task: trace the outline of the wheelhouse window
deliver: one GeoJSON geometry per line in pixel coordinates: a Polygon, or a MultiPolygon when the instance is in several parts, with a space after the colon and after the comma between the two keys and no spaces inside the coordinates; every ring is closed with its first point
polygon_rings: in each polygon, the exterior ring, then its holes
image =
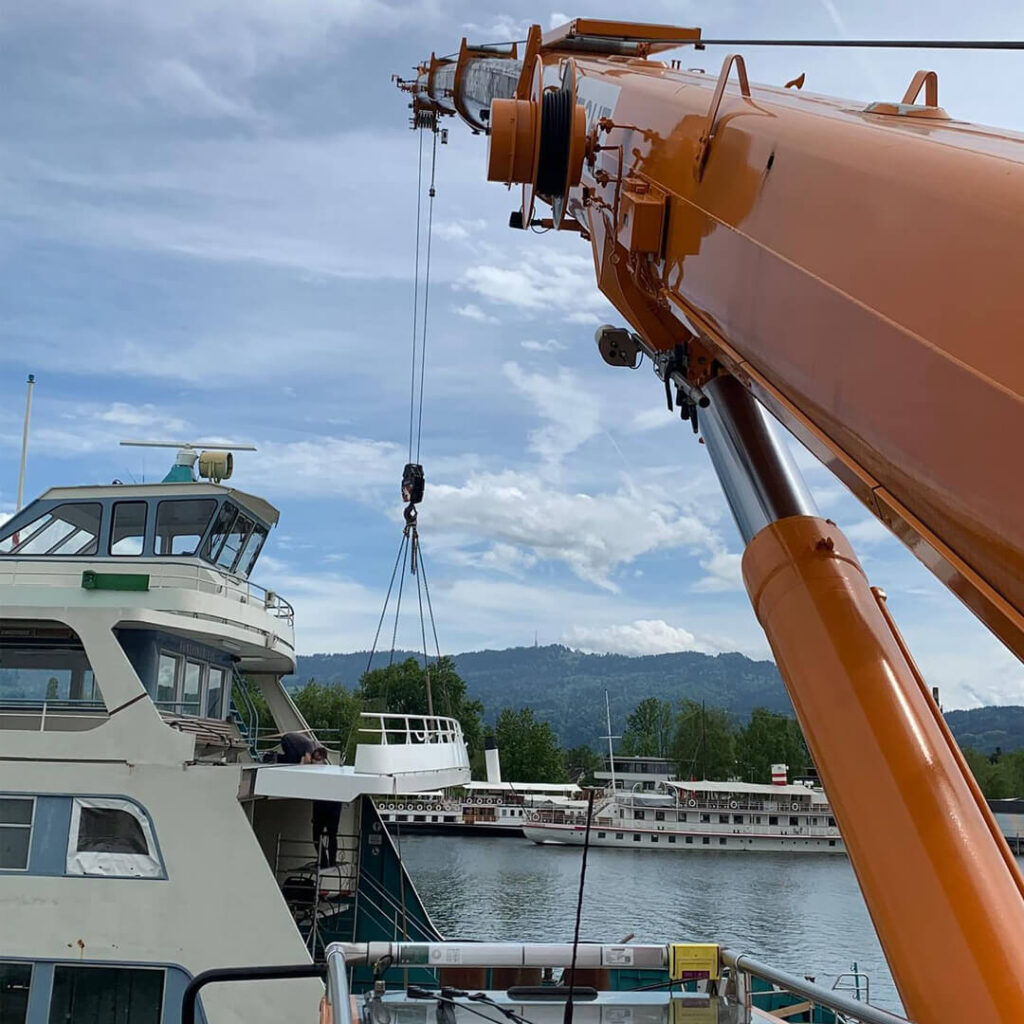
{"type": "Polygon", "coordinates": [[[34,808],[34,799],[30,797],[0,797],[0,870],[25,870],[28,866],[29,854],[34,808]]]}
{"type": "Polygon", "coordinates": [[[235,518],[225,537],[224,541],[216,558],[216,564],[220,567],[230,571],[234,568],[254,526],[254,521],[240,512],[235,518]]]}
{"type": "Polygon", "coordinates": [[[238,560],[237,573],[247,576],[250,574],[258,558],[267,537],[267,528],[260,523],[256,523],[245,544],[238,560]]]}
{"type": "Polygon", "coordinates": [[[190,556],[195,555],[216,508],[216,499],[178,499],[160,501],[157,506],[155,534],[155,554],[163,556],[170,555],[190,556]]]}
{"type": "Polygon", "coordinates": [[[59,504],[24,526],[8,530],[0,539],[0,555],[48,555],[75,556],[96,554],[103,506],[93,502],[74,502],[59,504]]]}
{"type": "Polygon", "coordinates": [[[206,560],[215,562],[224,541],[238,512],[237,508],[229,503],[224,503],[220,509],[209,537],[203,547],[201,556],[206,560]]]}
{"type": "Polygon", "coordinates": [[[147,513],[147,503],[140,501],[130,501],[126,502],[116,502],[113,507],[113,516],[109,548],[109,553],[114,556],[140,556],[143,551],[147,513]]]}
{"type": "Polygon", "coordinates": [[[73,798],[66,868],[66,874],[117,877],[159,878],[164,875],[158,855],[148,817],[131,801],[114,798],[73,798]]]}
{"type": "Polygon", "coordinates": [[[164,991],[165,973],[162,969],[114,967],[57,964],[54,968],[52,993],[47,1024],[110,1024],[129,1021],[133,1024],[160,1024],[164,991]]]}
{"type": "Polygon", "coordinates": [[[32,975],[32,965],[27,963],[9,962],[0,962],[0,1024],[26,1024],[28,1011],[28,1004],[32,975]]]}

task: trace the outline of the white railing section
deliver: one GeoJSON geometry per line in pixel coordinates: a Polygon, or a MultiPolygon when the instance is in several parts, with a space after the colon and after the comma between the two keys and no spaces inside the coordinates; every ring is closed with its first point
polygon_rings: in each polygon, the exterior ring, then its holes
{"type": "Polygon", "coordinates": [[[63,587],[80,586],[83,571],[138,573],[149,573],[151,590],[164,589],[180,589],[233,599],[240,604],[260,607],[274,617],[294,627],[294,610],[290,603],[275,592],[262,587],[246,579],[228,574],[211,564],[161,559],[127,558],[114,560],[84,559],[72,562],[41,559],[13,559],[0,562],[0,586],[31,585],[63,587]]]}
{"type": "Polygon", "coordinates": [[[430,743],[461,744],[465,742],[460,723],[454,718],[420,716],[389,713],[363,712],[360,716],[367,724],[359,729],[360,733],[378,737],[377,742],[383,745],[394,744],[426,744],[430,743]]]}
{"type": "MultiPolygon", "coordinates": [[[[360,741],[356,748],[355,771],[368,774],[397,775],[417,774],[435,776],[432,784],[441,787],[469,782],[469,761],[461,725],[454,718],[371,712],[361,714],[360,741]]],[[[418,784],[413,788],[434,788],[426,784],[418,784]]]]}
{"type": "Polygon", "coordinates": [[[0,698],[0,730],[49,731],[85,731],[101,724],[109,718],[103,701],[87,700],[77,701],[73,700],[41,701],[28,698],[0,698]]]}

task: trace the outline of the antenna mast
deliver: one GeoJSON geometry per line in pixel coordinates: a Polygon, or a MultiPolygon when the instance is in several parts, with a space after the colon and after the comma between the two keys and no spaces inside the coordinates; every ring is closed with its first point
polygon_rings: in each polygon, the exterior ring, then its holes
{"type": "Polygon", "coordinates": [[[608,746],[609,766],[611,781],[611,787],[614,791],[616,787],[616,781],[613,746],[613,740],[617,739],[622,737],[612,735],[612,729],[610,715],[610,709],[608,691],[605,690],[607,736],[603,738],[608,740],[608,746]]]}
{"type": "Polygon", "coordinates": [[[16,511],[20,511],[23,501],[29,431],[31,412],[32,398],[35,380],[34,374],[29,374],[27,380],[27,389],[26,404],[19,473],[16,504],[16,511]]]}

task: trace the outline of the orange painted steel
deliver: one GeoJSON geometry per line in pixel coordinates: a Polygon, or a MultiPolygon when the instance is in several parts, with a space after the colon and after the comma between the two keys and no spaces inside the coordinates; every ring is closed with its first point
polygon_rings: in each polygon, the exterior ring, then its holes
{"type": "MultiPolygon", "coordinates": [[[[574,70],[575,112],[586,118],[587,150],[581,181],[568,191],[566,224],[590,240],[598,285],[654,354],[684,351],[687,382],[697,389],[721,372],[734,374],[884,522],[1019,656],[1024,657],[1024,477],[1018,452],[1024,431],[1024,135],[954,121],[938,104],[938,82],[929,72],[910,73],[905,96],[854,102],[748,83],[744,61],[729,54],[718,74],[701,75],[642,57],[698,31],[578,20],[545,36],[538,47],[548,88],[574,70]]],[[[867,903],[907,1010],[919,1024],[1024,1020],[1024,881],[892,622],[838,529],[822,519],[794,516],[766,527],[752,539],[743,558],[744,576],[832,803],[867,903]]],[[[402,85],[428,108],[451,111],[445,69],[402,85]]],[[[469,80],[487,87],[501,79],[492,62],[469,80]]],[[[517,73],[499,97],[510,98],[525,79],[517,73]]],[[[501,152],[510,153],[510,140],[494,140],[501,152]]]]}
{"type": "Polygon", "coordinates": [[[913,1020],[927,1024],[957,1021],[1024,1021],[1024,879],[1004,843],[992,841],[996,827],[984,801],[963,770],[961,758],[926,687],[914,669],[846,539],[834,525],[816,517],[790,517],[762,529],[749,544],[743,558],[744,579],[758,618],[765,630],[830,801],[905,1008],[913,1020]]]}

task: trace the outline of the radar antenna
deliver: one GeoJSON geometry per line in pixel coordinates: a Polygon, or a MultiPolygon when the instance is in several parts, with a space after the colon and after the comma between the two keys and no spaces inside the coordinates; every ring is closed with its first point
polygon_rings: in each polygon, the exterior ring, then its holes
{"type": "Polygon", "coordinates": [[[166,448],[178,448],[175,461],[163,482],[195,482],[197,478],[195,467],[198,458],[198,479],[205,479],[218,483],[231,477],[233,470],[233,451],[257,451],[256,447],[250,444],[221,441],[195,441],[191,442],[156,440],[121,440],[120,446],[166,448]]]}

